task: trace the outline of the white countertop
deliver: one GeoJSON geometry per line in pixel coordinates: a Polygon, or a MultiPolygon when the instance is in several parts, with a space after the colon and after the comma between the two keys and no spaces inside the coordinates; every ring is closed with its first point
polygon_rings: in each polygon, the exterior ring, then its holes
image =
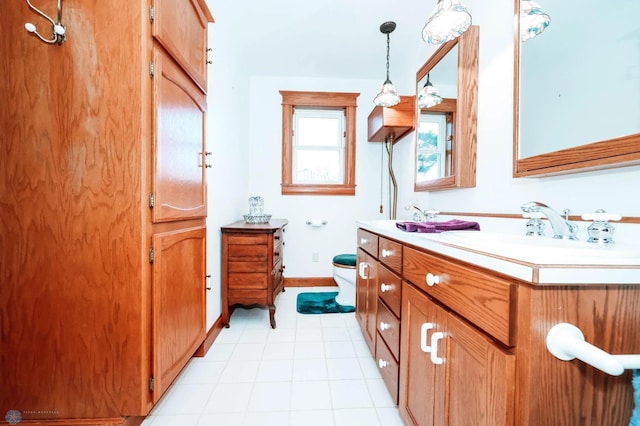
{"type": "Polygon", "coordinates": [[[389,238],[482,267],[522,280],[541,285],[568,284],[580,285],[597,284],[640,284],[640,248],[636,251],[639,255],[627,256],[620,258],[604,256],[600,258],[594,257],[588,258],[572,256],[561,256],[538,252],[532,253],[514,250],[489,252],[476,245],[472,247],[454,243],[442,237],[442,234],[430,233],[405,232],[397,228],[395,220],[374,220],[372,221],[356,221],[356,226],[389,238]]]}

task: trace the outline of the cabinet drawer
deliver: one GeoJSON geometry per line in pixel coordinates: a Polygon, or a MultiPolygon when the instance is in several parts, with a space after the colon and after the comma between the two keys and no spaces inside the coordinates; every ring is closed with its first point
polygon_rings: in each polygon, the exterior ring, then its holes
{"type": "Polygon", "coordinates": [[[228,257],[230,261],[235,261],[240,260],[247,261],[251,260],[256,261],[266,261],[268,257],[268,245],[244,245],[230,244],[228,247],[228,257]]]}
{"type": "Polygon", "coordinates": [[[283,239],[283,233],[285,232],[285,228],[284,227],[280,227],[282,228],[277,229],[275,233],[273,234],[274,244],[282,243],[283,239]]]}
{"type": "Polygon", "coordinates": [[[397,406],[398,402],[399,378],[399,365],[385,344],[381,336],[377,333],[376,340],[376,363],[381,373],[384,382],[388,390],[393,401],[397,406]]]}
{"type": "Polygon", "coordinates": [[[282,261],[283,248],[282,244],[276,244],[273,249],[273,262],[274,266],[277,263],[282,261]]]}
{"type": "Polygon", "coordinates": [[[379,241],[379,260],[385,265],[398,274],[402,274],[402,250],[403,248],[401,244],[387,239],[380,236],[379,241]]]}
{"type": "Polygon", "coordinates": [[[369,232],[362,229],[358,229],[357,237],[358,241],[358,246],[376,258],[378,257],[378,241],[379,237],[375,234],[369,232]]]}
{"type": "Polygon", "coordinates": [[[377,289],[378,293],[378,297],[382,299],[387,306],[393,313],[396,317],[400,318],[401,306],[401,278],[385,267],[380,265],[378,269],[378,284],[377,289]]]}
{"type": "Polygon", "coordinates": [[[403,254],[403,274],[405,278],[434,297],[447,306],[505,344],[511,346],[515,345],[515,334],[516,284],[505,279],[499,278],[484,272],[481,269],[442,259],[424,252],[405,247],[403,254]],[[427,282],[428,277],[433,285],[427,282]],[[433,283],[434,279],[439,283],[433,283]]]}
{"type": "Polygon", "coordinates": [[[227,242],[230,245],[267,245],[269,240],[270,236],[265,234],[238,234],[230,233],[226,235],[228,239],[227,242]]]}
{"type": "Polygon", "coordinates": [[[265,273],[230,273],[228,277],[228,287],[231,289],[266,289],[268,285],[268,275],[265,273]]]}
{"type": "Polygon", "coordinates": [[[377,329],[378,333],[385,342],[396,360],[399,360],[400,346],[400,322],[397,318],[379,298],[378,300],[377,323],[377,329]]]}

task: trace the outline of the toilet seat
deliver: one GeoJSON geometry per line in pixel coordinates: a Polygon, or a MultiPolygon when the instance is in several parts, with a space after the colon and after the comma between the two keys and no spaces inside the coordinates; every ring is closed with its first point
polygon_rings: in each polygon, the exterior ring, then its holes
{"type": "Polygon", "coordinates": [[[356,254],[339,254],[334,256],[332,261],[334,266],[342,268],[355,269],[357,261],[357,257],[356,254]]]}

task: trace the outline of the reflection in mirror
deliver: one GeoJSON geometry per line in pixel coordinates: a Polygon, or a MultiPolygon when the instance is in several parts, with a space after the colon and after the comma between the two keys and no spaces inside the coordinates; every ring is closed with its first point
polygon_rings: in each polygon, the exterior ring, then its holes
{"type": "MultiPolygon", "coordinates": [[[[542,5],[552,21],[542,34],[525,42],[520,41],[518,28],[515,34],[514,163],[514,177],[568,173],[640,163],[640,27],[636,18],[640,12],[640,2],[636,0],[623,0],[615,2],[615,7],[591,0],[547,0],[542,5]]],[[[515,0],[516,16],[519,16],[520,0],[515,0]]]]}
{"type": "Polygon", "coordinates": [[[472,26],[460,37],[444,44],[432,55],[416,74],[416,91],[418,99],[428,80],[439,92],[442,102],[433,106],[416,108],[415,169],[414,191],[431,191],[461,187],[475,187],[475,165],[477,102],[478,56],[479,26],[472,26]]]}

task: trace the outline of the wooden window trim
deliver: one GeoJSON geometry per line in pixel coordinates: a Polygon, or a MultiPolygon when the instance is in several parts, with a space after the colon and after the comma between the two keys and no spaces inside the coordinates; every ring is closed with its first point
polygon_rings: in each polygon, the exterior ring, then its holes
{"type": "Polygon", "coordinates": [[[282,178],[281,191],[282,195],[355,195],[355,162],[356,140],[356,113],[358,93],[315,92],[280,91],[282,98],[282,178]],[[293,113],[295,107],[316,107],[345,108],[346,136],[345,168],[344,175],[346,181],[342,184],[293,184],[292,158],[293,148],[293,113]]]}

